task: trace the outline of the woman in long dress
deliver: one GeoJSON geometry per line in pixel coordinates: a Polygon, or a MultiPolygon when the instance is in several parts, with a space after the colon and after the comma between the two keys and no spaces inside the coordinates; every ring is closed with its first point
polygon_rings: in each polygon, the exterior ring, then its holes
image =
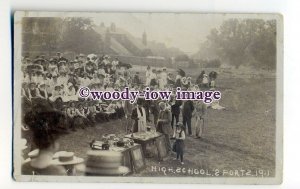
{"type": "Polygon", "coordinates": [[[131,119],[135,120],[134,121],[133,125],[132,132],[145,132],[146,130],[147,125],[146,124],[146,113],[145,109],[142,105],[143,103],[141,98],[140,97],[137,101],[136,107],[133,110],[131,115],[131,119]]]}
{"type": "Polygon", "coordinates": [[[207,108],[206,104],[202,103],[204,102],[200,100],[201,101],[196,101],[195,106],[195,111],[193,113],[193,117],[195,120],[195,138],[201,138],[203,134],[204,126],[206,120],[205,120],[207,112],[207,108]]]}
{"type": "Polygon", "coordinates": [[[172,136],[173,132],[170,124],[171,122],[171,113],[166,107],[166,103],[164,102],[160,102],[159,105],[160,111],[158,117],[156,129],[159,132],[165,135],[167,148],[168,151],[172,151],[171,150],[170,136],[172,136]]]}

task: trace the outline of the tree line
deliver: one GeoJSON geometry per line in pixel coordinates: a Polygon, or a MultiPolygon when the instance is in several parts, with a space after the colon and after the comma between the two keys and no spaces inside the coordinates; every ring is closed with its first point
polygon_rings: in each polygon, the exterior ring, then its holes
{"type": "Polygon", "coordinates": [[[259,69],[272,70],[276,68],[276,20],[248,19],[230,19],[225,21],[224,21],[220,27],[212,29],[206,39],[201,45],[198,53],[194,57],[205,59],[220,59],[222,63],[226,63],[237,68],[243,65],[259,69]]]}

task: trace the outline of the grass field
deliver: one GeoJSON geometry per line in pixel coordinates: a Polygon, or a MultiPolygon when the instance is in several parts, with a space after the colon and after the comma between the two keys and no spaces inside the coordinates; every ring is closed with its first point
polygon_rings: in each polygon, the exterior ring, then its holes
{"type": "MultiPolygon", "coordinates": [[[[153,166],[166,167],[175,167],[200,168],[210,170],[217,169],[222,170],[249,169],[253,171],[260,169],[265,170],[270,172],[270,176],[274,176],[275,172],[275,137],[276,129],[275,125],[276,93],[276,87],[275,78],[265,78],[261,77],[253,78],[232,78],[221,74],[217,80],[217,85],[222,93],[222,98],[219,105],[225,106],[226,110],[208,110],[208,117],[206,122],[204,136],[201,140],[188,137],[185,142],[186,150],[184,158],[186,163],[182,165],[174,161],[169,157],[165,162],[159,162],[154,159],[146,159],[147,168],[134,176],[186,176],[186,174],[165,174],[159,171],[153,171],[153,166]]],[[[115,120],[107,123],[100,123],[95,127],[71,133],[59,140],[61,150],[73,151],[79,157],[86,157],[86,151],[90,149],[88,143],[93,139],[100,140],[102,135],[106,133],[124,133],[123,123],[122,120],[115,120]]]]}

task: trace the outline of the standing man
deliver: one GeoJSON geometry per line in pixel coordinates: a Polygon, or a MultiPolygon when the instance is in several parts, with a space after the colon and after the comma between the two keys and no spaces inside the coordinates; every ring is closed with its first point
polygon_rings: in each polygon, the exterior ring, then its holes
{"type": "Polygon", "coordinates": [[[130,117],[132,113],[133,109],[133,105],[127,100],[123,100],[125,101],[122,101],[122,103],[124,110],[126,122],[126,132],[127,134],[130,130],[130,126],[131,127],[133,123],[131,118],[130,117]]]}
{"type": "Polygon", "coordinates": [[[190,136],[192,135],[191,122],[192,114],[194,110],[194,106],[192,101],[190,100],[188,100],[183,103],[182,115],[183,117],[183,125],[185,129],[185,134],[186,132],[186,126],[188,129],[188,135],[190,136]]]}
{"type": "Polygon", "coordinates": [[[171,126],[173,130],[174,128],[174,120],[176,121],[175,124],[177,124],[179,122],[180,108],[182,104],[182,101],[178,100],[177,101],[173,95],[171,102],[171,109],[172,117],[171,126]]]}

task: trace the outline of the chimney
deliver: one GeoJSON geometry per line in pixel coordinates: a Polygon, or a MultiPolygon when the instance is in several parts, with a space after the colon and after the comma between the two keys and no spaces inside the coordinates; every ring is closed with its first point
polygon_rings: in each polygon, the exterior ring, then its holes
{"type": "Polygon", "coordinates": [[[146,47],[147,45],[147,35],[145,31],[144,30],[142,37],[142,42],[146,47]]]}

